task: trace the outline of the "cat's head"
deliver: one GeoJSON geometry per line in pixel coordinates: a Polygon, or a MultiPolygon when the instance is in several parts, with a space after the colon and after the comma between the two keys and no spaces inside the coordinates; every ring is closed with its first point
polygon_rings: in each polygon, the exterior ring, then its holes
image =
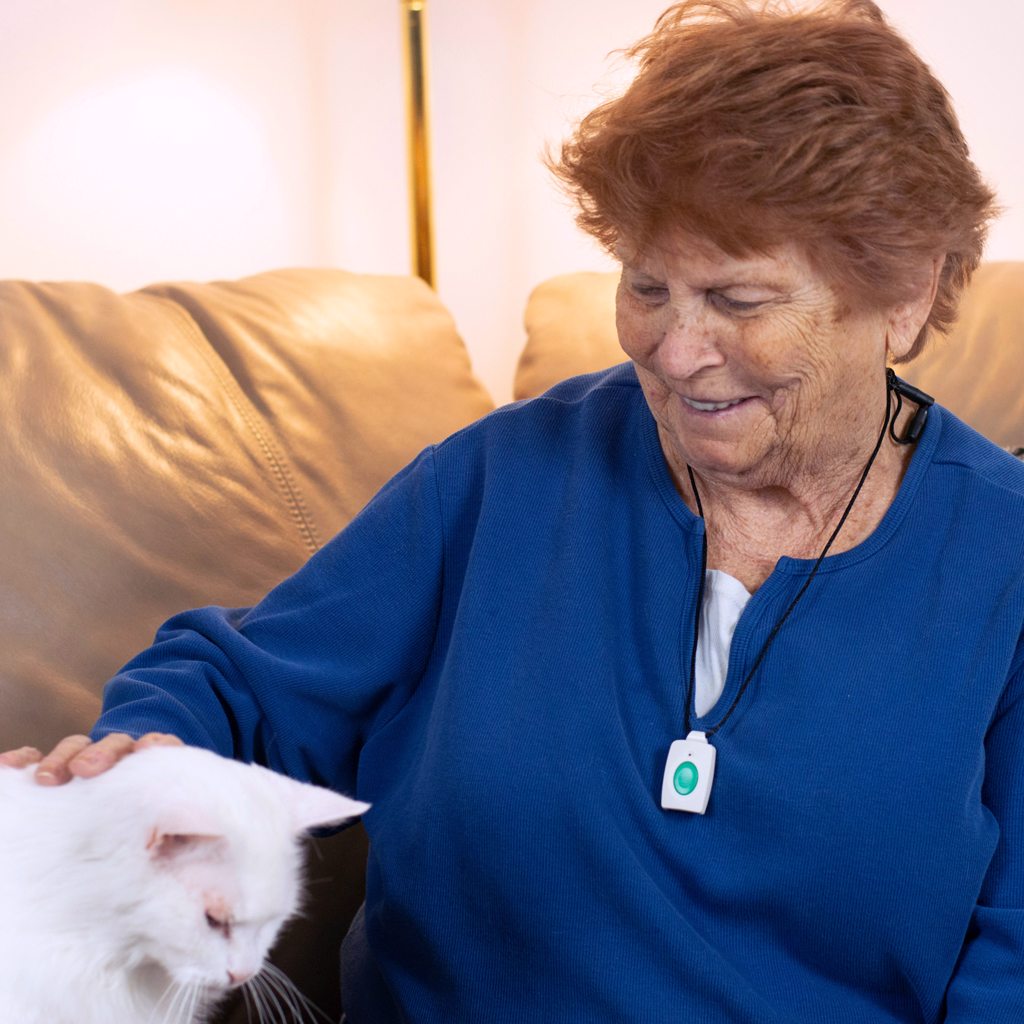
{"type": "Polygon", "coordinates": [[[282,924],[298,910],[301,897],[301,848],[297,839],[310,829],[337,823],[361,814],[369,806],[321,788],[297,782],[256,766],[239,764],[195,748],[150,749],[130,756],[109,773],[137,818],[131,833],[136,849],[128,852],[137,872],[136,892],[126,893],[121,912],[126,936],[130,936],[130,957],[140,971],[158,969],[176,983],[216,993],[242,983],[258,971],[282,924]]]}

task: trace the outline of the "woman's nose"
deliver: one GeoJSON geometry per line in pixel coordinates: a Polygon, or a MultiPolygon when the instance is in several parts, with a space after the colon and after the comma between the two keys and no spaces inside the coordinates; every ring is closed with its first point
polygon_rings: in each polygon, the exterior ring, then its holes
{"type": "Polygon", "coordinates": [[[721,365],[726,361],[717,333],[705,317],[688,313],[680,313],[673,318],[666,328],[659,345],[658,357],[664,372],[679,379],[686,379],[701,370],[721,365]]]}

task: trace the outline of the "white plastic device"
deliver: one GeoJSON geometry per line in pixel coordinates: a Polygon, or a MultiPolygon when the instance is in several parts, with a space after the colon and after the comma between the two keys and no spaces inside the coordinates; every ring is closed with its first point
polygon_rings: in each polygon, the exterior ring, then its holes
{"type": "Polygon", "coordinates": [[[665,809],[704,814],[707,807],[714,777],[716,758],[716,749],[708,743],[704,732],[691,731],[685,740],[676,740],[671,744],[666,761],[662,787],[661,806],[665,809]]]}

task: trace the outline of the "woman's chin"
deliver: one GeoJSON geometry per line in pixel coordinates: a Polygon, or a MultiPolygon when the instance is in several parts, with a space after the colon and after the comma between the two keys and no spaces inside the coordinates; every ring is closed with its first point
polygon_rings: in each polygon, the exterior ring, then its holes
{"type": "Polygon", "coordinates": [[[696,458],[689,464],[698,478],[742,488],[760,486],[765,477],[760,460],[743,460],[736,457],[736,453],[731,453],[729,457],[724,456],[716,458],[710,455],[703,458],[696,458]]]}
{"type": "Polygon", "coordinates": [[[719,480],[742,486],[745,481],[758,479],[769,473],[769,447],[759,442],[756,432],[749,430],[737,436],[730,432],[724,436],[710,436],[704,431],[678,431],[674,435],[660,427],[663,452],[669,453],[669,463],[674,475],[683,478],[677,482],[687,489],[687,465],[700,477],[719,480]]]}

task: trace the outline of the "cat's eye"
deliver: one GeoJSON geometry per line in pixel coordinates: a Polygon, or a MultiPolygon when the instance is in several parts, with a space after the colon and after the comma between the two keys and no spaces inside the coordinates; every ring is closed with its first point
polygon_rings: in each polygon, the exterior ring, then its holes
{"type": "Polygon", "coordinates": [[[208,912],[205,915],[208,926],[221,934],[226,938],[230,938],[231,932],[231,926],[230,921],[221,919],[208,912]]]}

